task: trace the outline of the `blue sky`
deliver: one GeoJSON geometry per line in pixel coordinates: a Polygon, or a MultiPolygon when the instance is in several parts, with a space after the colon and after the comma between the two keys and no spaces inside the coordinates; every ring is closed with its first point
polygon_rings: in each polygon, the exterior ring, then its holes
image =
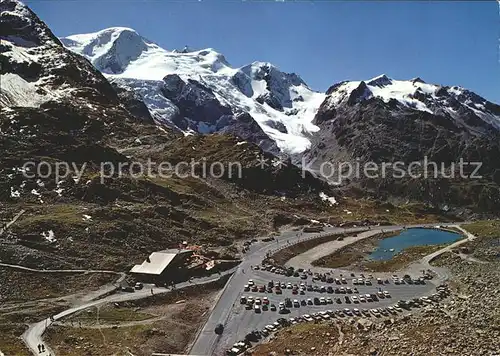
{"type": "Polygon", "coordinates": [[[57,36],[98,31],[106,27],[121,26],[133,28],[143,36],[168,49],[181,48],[186,44],[195,48],[211,47],[224,54],[229,62],[236,67],[255,61],[269,61],[284,71],[297,73],[314,89],[323,91],[338,81],[368,79],[384,73],[395,79],[408,79],[419,76],[427,82],[448,85],[461,85],[495,102],[500,104],[500,73],[499,52],[500,22],[498,2],[460,2],[434,1],[414,2],[306,1],[298,2],[205,0],[201,1],[137,0],[75,0],[49,1],[25,1],[51,28],[57,36]]]}

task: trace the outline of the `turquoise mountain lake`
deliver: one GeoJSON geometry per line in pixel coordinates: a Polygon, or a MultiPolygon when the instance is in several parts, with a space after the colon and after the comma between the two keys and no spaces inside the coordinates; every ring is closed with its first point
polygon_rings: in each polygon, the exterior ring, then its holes
{"type": "Polygon", "coordinates": [[[436,229],[413,228],[402,231],[399,235],[381,240],[376,249],[367,257],[371,260],[389,260],[404,249],[415,246],[429,245],[448,244],[459,240],[463,237],[460,234],[436,229]]]}

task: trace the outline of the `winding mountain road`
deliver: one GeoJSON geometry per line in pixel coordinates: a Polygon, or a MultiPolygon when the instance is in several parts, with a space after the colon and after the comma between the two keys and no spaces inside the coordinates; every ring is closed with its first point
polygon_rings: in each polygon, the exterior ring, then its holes
{"type": "MultiPolygon", "coordinates": [[[[151,289],[154,295],[158,295],[171,292],[171,289],[156,287],[151,288],[145,288],[131,293],[121,292],[107,296],[104,296],[110,292],[105,288],[89,293],[92,299],[84,303],[79,303],[64,311],[58,314],[54,315],[52,320],[48,318],[36,323],[29,325],[29,328],[23,333],[22,338],[26,345],[32,350],[33,354],[41,356],[55,356],[55,352],[45,345],[45,352],[39,353],[38,348],[38,344],[44,344],[42,336],[46,330],[53,322],[82,310],[92,307],[112,303],[136,300],[146,298],[151,296],[151,289]]],[[[180,283],[176,285],[176,289],[181,289],[189,286],[207,284],[218,280],[234,272],[235,267],[218,275],[196,279],[191,282],[180,283]]],[[[108,273],[114,273],[122,275],[114,284],[121,282],[125,277],[125,274],[120,272],[105,271],[108,273]]],[[[42,270],[48,273],[60,273],[61,270],[42,270]]],[[[86,271],[88,272],[99,273],[98,271],[86,271]]],[[[70,270],[64,270],[69,273],[70,270]]],[[[28,268],[27,270],[33,270],[28,268]]]]}

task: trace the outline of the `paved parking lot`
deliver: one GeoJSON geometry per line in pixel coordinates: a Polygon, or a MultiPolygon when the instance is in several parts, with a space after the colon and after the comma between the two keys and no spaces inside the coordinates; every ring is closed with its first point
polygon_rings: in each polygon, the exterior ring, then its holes
{"type": "MultiPolygon", "coordinates": [[[[389,284],[378,285],[376,280],[372,281],[373,285],[353,285],[351,281],[353,277],[346,277],[347,284],[326,283],[319,281],[313,281],[310,275],[306,281],[300,278],[283,276],[264,271],[253,271],[252,278],[257,286],[266,285],[269,281],[289,283],[300,285],[300,283],[336,288],[344,287],[357,288],[359,293],[346,294],[324,293],[305,291],[304,295],[292,294],[292,289],[283,289],[281,294],[276,294],[273,288],[273,293],[245,291],[241,290],[226,327],[230,332],[223,335],[225,345],[231,345],[244,338],[246,334],[254,330],[260,330],[282,317],[287,319],[306,314],[329,310],[358,309],[368,309],[392,306],[399,300],[406,300],[430,294],[435,291],[435,286],[428,280],[425,285],[404,284],[396,285],[390,280],[389,284]],[[333,304],[319,305],[310,305],[288,308],[291,312],[287,314],[279,314],[278,311],[264,310],[257,314],[254,310],[247,310],[244,305],[239,303],[241,296],[259,298],[268,297],[270,304],[275,304],[278,310],[279,302],[284,302],[286,298],[299,301],[323,297],[329,297],[333,299],[333,304]],[[376,294],[380,289],[390,292],[391,298],[386,298],[373,302],[345,303],[345,296],[351,296],[362,294],[376,294]],[[336,304],[335,298],[341,298],[342,304],[336,304]]],[[[334,278],[341,278],[337,274],[334,278]]]]}

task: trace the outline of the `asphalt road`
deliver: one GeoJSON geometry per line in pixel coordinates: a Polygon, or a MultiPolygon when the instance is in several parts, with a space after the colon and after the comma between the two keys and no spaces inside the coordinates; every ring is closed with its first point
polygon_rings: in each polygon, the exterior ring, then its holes
{"type": "MultiPolygon", "coordinates": [[[[327,234],[337,234],[364,231],[365,227],[343,229],[331,227],[320,233],[304,233],[301,237],[297,237],[297,231],[284,231],[277,237],[277,241],[265,242],[259,242],[251,245],[242,262],[226,286],[205,325],[199,334],[190,351],[190,355],[223,355],[226,349],[236,342],[244,338],[246,334],[261,326],[268,325],[280,317],[276,312],[267,312],[257,315],[252,311],[242,310],[239,301],[244,286],[250,278],[256,280],[262,277],[261,271],[252,271],[251,266],[260,264],[266,254],[287,246],[287,241],[292,244],[305,239],[314,238],[327,234]],[[218,323],[225,325],[225,332],[220,336],[216,335],[214,331],[218,323]]],[[[402,286],[410,289],[388,287],[389,293],[395,293],[392,300],[406,299],[428,293],[434,288],[431,284],[421,286],[402,286]]],[[[391,230],[402,229],[404,226],[379,226],[371,229],[383,230],[391,230]]],[[[454,224],[433,223],[435,224],[411,225],[405,227],[430,227],[438,225],[445,226],[454,224]]],[[[304,314],[309,312],[309,307],[302,307],[292,313],[304,314]]],[[[324,310],[334,309],[335,304],[323,306],[324,310]]],[[[378,305],[383,307],[383,303],[378,305]]],[[[342,304],[342,309],[346,307],[342,304]]]]}
{"type": "MultiPolygon", "coordinates": [[[[172,290],[160,287],[148,286],[141,290],[138,290],[132,293],[120,292],[98,299],[110,292],[107,288],[100,288],[98,292],[95,291],[88,294],[94,300],[80,303],[58,314],[53,316],[53,320],[56,321],[79,311],[95,306],[111,303],[135,300],[146,298],[151,296],[151,289],[154,295],[167,293],[172,290]]],[[[45,356],[56,354],[45,343],[45,352],[39,353],[37,348],[39,344],[44,344],[42,336],[48,327],[53,322],[48,318],[39,322],[29,325],[28,329],[23,333],[22,338],[25,343],[31,350],[34,355],[45,356]]],[[[221,276],[217,275],[196,279],[191,283],[188,282],[176,284],[176,289],[180,289],[194,285],[201,285],[215,281],[226,275],[233,273],[235,269],[231,269],[221,274],[221,276]]],[[[124,276],[119,277],[121,281],[124,276]]],[[[89,298],[83,298],[88,300],[89,298]]],[[[44,271],[48,273],[49,271],[44,271]]]]}

